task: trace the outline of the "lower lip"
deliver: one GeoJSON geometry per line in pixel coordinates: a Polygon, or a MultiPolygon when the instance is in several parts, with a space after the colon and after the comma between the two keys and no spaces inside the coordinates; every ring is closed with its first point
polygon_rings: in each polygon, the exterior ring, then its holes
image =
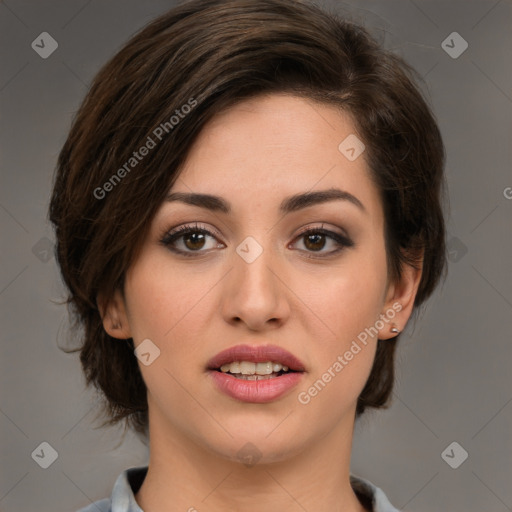
{"type": "Polygon", "coordinates": [[[297,385],[302,377],[302,372],[293,372],[269,379],[251,381],[239,379],[228,374],[214,370],[210,370],[209,372],[219,390],[234,399],[245,402],[256,403],[265,403],[273,401],[284,395],[297,385]]]}

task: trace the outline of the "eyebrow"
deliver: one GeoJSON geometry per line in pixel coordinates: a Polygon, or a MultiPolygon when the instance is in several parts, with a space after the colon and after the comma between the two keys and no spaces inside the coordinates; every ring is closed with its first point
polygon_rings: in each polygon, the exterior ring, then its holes
{"type": "MultiPolygon", "coordinates": [[[[309,192],[294,195],[284,199],[281,203],[280,208],[280,213],[287,214],[293,212],[312,206],[335,200],[346,201],[358,207],[361,211],[366,212],[365,207],[358,198],[346,191],[334,188],[325,190],[309,192]]],[[[166,202],[173,202],[178,201],[189,205],[201,207],[215,212],[219,212],[227,214],[231,213],[231,205],[223,197],[207,194],[172,192],[166,198],[166,202]]]]}

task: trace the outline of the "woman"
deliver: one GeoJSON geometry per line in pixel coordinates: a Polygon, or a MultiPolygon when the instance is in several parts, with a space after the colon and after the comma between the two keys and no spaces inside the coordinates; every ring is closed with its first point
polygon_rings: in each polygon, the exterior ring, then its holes
{"type": "Polygon", "coordinates": [[[399,58],[385,51],[361,28],[306,3],[283,0],[191,0],[171,10],[140,31],[99,72],[76,117],[59,159],[49,213],[56,230],[58,259],[74,313],[84,332],[79,354],[87,380],[103,392],[107,425],[123,421],[149,442],[150,465],[125,470],[116,481],[111,498],[91,504],[82,511],[219,511],[223,510],[396,511],[380,488],[349,471],[354,422],[369,408],[387,407],[393,386],[395,344],[411,316],[432,293],[445,269],[445,232],[441,201],[445,149],[435,119],[413,80],[411,69],[399,58]]]}

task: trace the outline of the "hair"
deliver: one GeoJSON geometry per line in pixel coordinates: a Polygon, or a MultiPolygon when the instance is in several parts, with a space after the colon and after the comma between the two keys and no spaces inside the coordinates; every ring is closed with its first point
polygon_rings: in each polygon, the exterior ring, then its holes
{"type": "MultiPolygon", "coordinates": [[[[123,341],[110,337],[104,329],[97,299],[99,293],[109,302],[116,290],[123,292],[125,273],[138,254],[155,214],[176,179],[192,145],[206,123],[216,115],[243,100],[265,94],[285,93],[329,105],[349,114],[365,147],[364,157],[383,202],[385,240],[389,279],[399,279],[405,264],[423,270],[414,304],[414,311],[431,295],[446,268],[444,216],[442,212],[445,154],[442,138],[433,114],[417,84],[418,74],[400,57],[381,47],[363,27],[303,0],[192,0],[173,8],[141,29],[98,72],[72,123],[71,129],[58,157],[49,212],[56,233],[56,256],[68,293],[66,303],[82,335],[80,347],[65,352],[78,352],[87,385],[94,385],[103,399],[102,410],[107,418],[102,427],[123,421],[146,439],[148,435],[147,391],[135,356],[132,338],[123,341]],[[154,144],[141,159],[133,153],[151,140],[154,144]]],[[[356,419],[368,408],[387,408],[394,381],[394,358],[398,337],[378,343],[371,373],[357,403],[356,419]]]]}

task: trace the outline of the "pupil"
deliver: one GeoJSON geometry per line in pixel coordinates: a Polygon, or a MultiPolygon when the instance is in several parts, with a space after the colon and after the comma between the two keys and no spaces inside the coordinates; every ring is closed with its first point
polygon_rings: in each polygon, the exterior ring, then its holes
{"type": "Polygon", "coordinates": [[[189,249],[200,249],[204,244],[204,234],[200,233],[192,233],[194,234],[190,234],[186,237],[186,241],[196,238],[196,239],[192,241],[192,247],[187,242],[186,244],[189,249]],[[198,241],[196,237],[200,237],[199,246],[193,245],[199,242],[198,241]]]}
{"type": "Polygon", "coordinates": [[[311,234],[306,237],[307,241],[305,242],[306,247],[316,249],[321,249],[323,248],[325,244],[321,242],[318,247],[317,245],[320,239],[323,242],[324,235],[322,234],[311,234]],[[309,243],[312,239],[313,241],[313,247],[311,247],[309,243]]]}

